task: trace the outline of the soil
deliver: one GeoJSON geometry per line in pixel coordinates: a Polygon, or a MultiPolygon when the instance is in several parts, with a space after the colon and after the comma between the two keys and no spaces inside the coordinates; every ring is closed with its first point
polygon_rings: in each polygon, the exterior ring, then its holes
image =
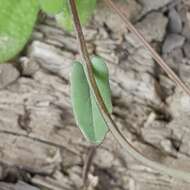
{"type": "MultiPolygon", "coordinates": [[[[69,33],[58,27],[53,18],[46,16],[39,20],[29,41],[22,53],[8,64],[0,64],[0,167],[0,190],[72,190],[81,189],[83,169],[91,146],[83,136],[74,121],[70,99],[70,87],[69,76],[73,61],[80,58],[74,32],[69,33]]],[[[119,126],[123,133],[137,149],[149,158],[171,167],[190,171],[190,97],[178,87],[169,78],[157,65],[148,52],[133,34],[128,31],[121,19],[103,4],[100,1],[98,7],[88,25],[84,27],[85,38],[87,42],[89,53],[98,55],[104,58],[110,71],[110,81],[112,90],[113,112],[112,116],[119,126]]],[[[190,4],[188,0],[130,0],[126,1],[115,1],[121,6],[136,27],[185,83],[190,86],[190,4]]],[[[190,184],[161,174],[141,164],[124,152],[111,133],[108,133],[104,141],[94,154],[93,161],[88,174],[89,185],[88,189],[95,190],[186,190],[190,188],[190,184]]]]}

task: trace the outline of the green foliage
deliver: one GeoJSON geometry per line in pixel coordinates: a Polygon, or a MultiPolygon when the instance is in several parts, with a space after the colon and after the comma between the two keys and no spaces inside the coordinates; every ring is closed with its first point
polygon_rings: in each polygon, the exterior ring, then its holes
{"type": "MultiPolygon", "coordinates": [[[[40,8],[47,13],[55,16],[58,23],[65,29],[69,31],[73,30],[72,18],[68,4],[68,0],[0,0],[0,63],[4,62],[12,58],[20,52],[23,48],[30,36],[37,17],[37,14],[40,8]]],[[[88,19],[90,15],[96,6],[96,0],[76,0],[80,18],[83,25],[88,19]]]]}
{"type": "MultiPolygon", "coordinates": [[[[88,20],[93,11],[95,10],[96,6],[96,0],[76,0],[78,13],[79,13],[80,20],[82,24],[85,24],[88,20]]],[[[63,11],[55,16],[58,23],[61,26],[66,30],[69,31],[73,31],[73,27],[72,18],[69,7],[68,2],[68,0],[64,0],[64,6],[63,11]]]]}
{"type": "MultiPolygon", "coordinates": [[[[76,121],[85,137],[91,142],[97,144],[101,143],[104,138],[106,133],[107,133],[108,129],[104,121],[96,103],[94,96],[91,91],[89,87],[88,81],[85,74],[82,64],[78,62],[75,62],[72,69],[71,78],[71,97],[73,109],[76,121]]],[[[112,113],[111,93],[109,83],[108,69],[103,60],[97,57],[93,57],[92,62],[93,70],[97,85],[100,91],[102,97],[109,112],[112,113]]]]}
{"type": "Polygon", "coordinates": [[[64,5],[65,4],[64,0],[39,0],[41,8],[43,11],[49,14],[56,14],[62,11],[63,11],[64,5]]]}
{"type": "Polygon", "coordinates": [[[39,11],[38,1],[36,0],[0,0],[0,63],[1,63],[13,57],[20,51],[21,51],[26,43],[30,36],[35,22],[37,17],[38,9],[39,11]]]}

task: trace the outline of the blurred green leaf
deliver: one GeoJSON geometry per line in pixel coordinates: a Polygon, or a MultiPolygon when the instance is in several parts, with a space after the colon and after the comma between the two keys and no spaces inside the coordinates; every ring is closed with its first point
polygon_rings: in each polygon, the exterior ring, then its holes
{"type": "Polygon", "coordinates": [[[64,3],[65,5],[64,0],[39,0],[41,8],[43,11],[49,14],[56,14],[62,11],[63,11],[64,3]]]}
{"type": "MultiPolygon", "coordinates": [[[[72,69],[71,78],[71,99],[74,113],[77,123],[85,137],[91,142],[97,144],[101,143],[107,133],[108,129],[104,120],[100,112],[96,103],[95,98],[90,89],[82,64],[78,62],[75,62],[72,69]]],[[[112,113],[111,92],[109,82],[108,70],[107,67],[101,58],[95,57],[92,60],[93,70],[97,85],[100,91],[102,97],[109,112],[112,113]]]]}
{"type": "MultiPolygon", "coordinates": [[[[77,8],[79,15],[81,23],[84,24],[87,22],[90,17],[92,13],[95,10],[96,6],[96,0],[76,0],[77,8]]],[[[59,25],[63,27],[65,30],[69,31],[73,31],[73,27],[72,18],[70,11],[69,5],[67,0],[62,0],[64,1],[64,5],[63,10],[62,12],[56,15],[56,19],[59,25]]]]}
{"type": "Polygon", "coordinates": [[[0,63],[1,63],[8,60],[16,55],[17,53],[21,51],[26,43],[30,36],[35,22],[37,17],[37,15],[39,8],[39,2],[36,0],[0,0],[0,63]]]}

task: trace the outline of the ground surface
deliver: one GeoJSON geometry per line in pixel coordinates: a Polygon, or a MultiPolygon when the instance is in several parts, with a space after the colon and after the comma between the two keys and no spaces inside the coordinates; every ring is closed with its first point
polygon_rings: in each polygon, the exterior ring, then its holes
{"type": "MultiPolygon", "coordinates": [[[[71,190],[80,189],[82,182],[82,172],[85,160],[90,148],[89,143],[84,139],[79,130],[75,125],[69,99],[69,74],[73,60],[80,58],[74,34],[69,34],[62,31],[51,18],[46,18],[37,24],[31,40],[17,60],[15,65],[0,65],[0,160],[0,190],[71,190]]],[[[190,126],[189,122],[190,114],[190,98],[168,78],[162,70],[156,65],[151,57],[134,35],[128,32],[120,19],[101,3],[90,24],[84,30],[90,53],[98,54],[106,60],[110,73],[114,109],[113,117],[125,135],[136,147],[148,157],[169,166],[190,171],[190,126]]],[[[128,15],[139,30],[144,34],[146,38],[183,80],[190,86],[190,4],[188,0],[137,0],[128,0],[128,5],[119,2],[123,9],[127,10],[128,15]]],[[[190,184],[161,174],[140,164],[124,152],[109,132],[104,142],[97,151],[89,174],[90,185],[89,189],[106,190],[186,190],[190,188],[190,184]]]]}

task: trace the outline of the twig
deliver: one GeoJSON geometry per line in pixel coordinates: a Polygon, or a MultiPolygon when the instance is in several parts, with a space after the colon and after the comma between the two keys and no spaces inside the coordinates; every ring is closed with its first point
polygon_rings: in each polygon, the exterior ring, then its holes
{"type": "Polygon", "coordinates": [[[87,188],[88,184],[88,174],[90,169],[91,163],[92,165],[93,158],[96,152],[98,146],[94,145],[96,146],[92,145],[89,150],[87,157],[85,160],[85,162],[83,170],[83,187],[84,189],[87,188]]]}
{"type": "Polygon", "coordinates": [[[76,30],[76,33],[79,45],[80,51],[84,66],[86,67],[86,74],[89,80],[89,85],[92,92],[95,97],[98,107],[106,123],[110,130],[117,140],[123,147],[126,151],[136,159],[145,165],[158,171],[164,174],[166,174],[190,182],[190,173],[184,171],[180,171],[175,169],[169,168],[161,164],[148,159],[137,150],[133,146],[123,135],[119,130],[116,124],[111,117],[106,107],[98,89],[94,77],[90,59],[88,53],[85,41],[80,22],[78,14],[75,0],[68,0],[73,18],[74,25],[76,30]]]}
{"type": "Polygon", "coordinates": [[[104,0],[107,5],[112,9],[113,9],[115,13],[117,13],[126,25],[128,29],[138,37],[139,41],[141,41],[145,48],[147,48],[150,52],[152,56],[155,60],[168,75],[175,83],[179,86],[190,96],[190,90],[188,86],[174,73],[166,63],[159,55],[149,44],[145,39],[141,33],[137,30],[127,18],[126,12],[125,14],[118,6],[114,4],[112,0],[104,0]]]}

